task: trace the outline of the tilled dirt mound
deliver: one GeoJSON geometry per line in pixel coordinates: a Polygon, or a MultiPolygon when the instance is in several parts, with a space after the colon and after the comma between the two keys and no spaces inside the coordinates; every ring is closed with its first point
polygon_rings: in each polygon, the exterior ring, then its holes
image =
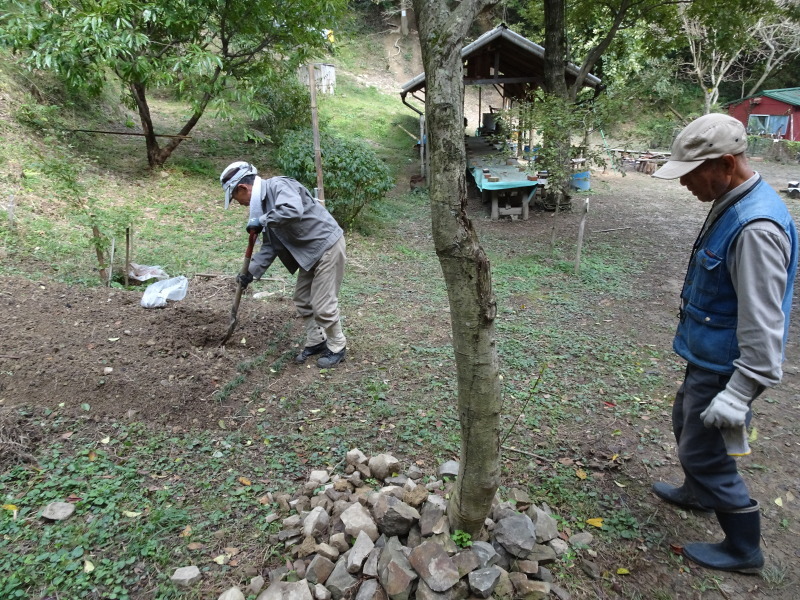
{"type": "Polygon", "coordinates": [[[220,388],[235,375],[238,365],[265,351],[265,340],[284,339],[286,344],[276,352],[292,352],[300,332],[292,303],[279,296],[266,301],[243,297],[236,329],[226,347],[218,346],[228,328],[235,289],[232,281],[192,279],[185,299],[160,309],[144,309],[140,304],[142,292],[32,282],[18,277],[0,277],[0,304],[4,316],[0,324],[0,398],[5,406],[24,404],[51,407],[64,403],[64,408],[85,412],[87,403],[94,417],[118,418],[134,410],[152,420],[171,424],[198,425],[196,408],[214,399],[220,388]]]}

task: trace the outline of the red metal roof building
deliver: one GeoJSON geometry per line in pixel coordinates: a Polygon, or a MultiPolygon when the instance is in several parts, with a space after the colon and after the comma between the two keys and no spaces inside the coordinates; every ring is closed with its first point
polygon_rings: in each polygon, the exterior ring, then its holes
{"type": "Polygon", "coordinates": [[[800,87],[763,91],[750,97],[727,104],[728,114],[740,120],[747,128],[748,134],[769,136],[775,139],[785,139],[795,141],[800,141],[800,87]]]}

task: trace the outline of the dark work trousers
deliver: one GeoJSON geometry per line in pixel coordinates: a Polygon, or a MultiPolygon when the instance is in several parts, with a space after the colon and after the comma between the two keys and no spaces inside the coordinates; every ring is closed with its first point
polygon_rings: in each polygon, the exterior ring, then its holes
{"type": "MultiPolygon", "coordinates": [[[[679,458],[685,474],[686,486],[703,506],[723,511],[750,506],[750,496],[746,485],[738,472],[735,459],[727,454],[723,438],[718,427],[706,428],[700,416],[719,392],[725,388],[730,376],[717,374],[690,364],[686,367],[685,378],[676,395],[672,414],[674,435],[678,444],[679,458]]],[[[751,416],[750,411],[747,416],[748,424],[751,416]]]]}

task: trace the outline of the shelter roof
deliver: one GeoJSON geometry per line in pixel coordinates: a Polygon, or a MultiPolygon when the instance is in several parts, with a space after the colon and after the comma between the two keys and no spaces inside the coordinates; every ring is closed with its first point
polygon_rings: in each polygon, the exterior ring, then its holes
{"type": "MultiPolygon", "coordinates": [[[[512,31],[506,25],[502,24],[485,33],[462,49],[461,55],[465,65],[464,72],[464,85],[493,85],[502,86],[506,97],[523,98],[529,89],[541,86],[544,81],[544,62],[545,48],[512,31]]],[[[400,93],[403,98],[409,93],[414,93],[425,88],[426,80],[424,71],[404,84],[400,93]]],[[[579,72],[579,68],[570,62],[566,68],[568,83],[574,82],[579,72]]],[[[588,74],[585,79],[585,85],[596,88],[602,81],[592,74],[588,74]]]]}
{"type": "Polygon", "coordinates": [[[726,103],[723,106],[735,105],[752,98],[763,97],[767,97],[795,106],[800,106],[800,87],[796,87],[792,88],[786,88],[769,90],[765,90],[742,99],[726,103]]]}

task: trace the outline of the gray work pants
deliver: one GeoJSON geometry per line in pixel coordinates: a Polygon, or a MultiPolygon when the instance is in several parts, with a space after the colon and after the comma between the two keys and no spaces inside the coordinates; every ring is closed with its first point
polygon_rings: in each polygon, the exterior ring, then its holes
{"type": "Polygon", "coordinates": [[[324,253],[318,262],[308,271],[299,268],[293,300],[299,315],[304,318],[312,317],[321,328],[327,329],[339,321],[338,296],[343,278],[346,259],[346,242],[343,234],[336,243],[324,253]]]}
{"type": "MultiPolygon", "coordinates": [[[[673,431],[677,442],[679,458],[685,474],[686,485],[703,506],[723,511],[742,508],[750,506],[750,496],[746,485],[738,472],[735,459],[727,454],[723,438],[718,427],[706,428],[700,416],[714,398],[726,385],[731,376],[711,372],[690,364],[686,368],[685,378],[676,395],[672,411],[673,431]]],[[[747,418],[749,424],[751,412],[747,418]]]]}

